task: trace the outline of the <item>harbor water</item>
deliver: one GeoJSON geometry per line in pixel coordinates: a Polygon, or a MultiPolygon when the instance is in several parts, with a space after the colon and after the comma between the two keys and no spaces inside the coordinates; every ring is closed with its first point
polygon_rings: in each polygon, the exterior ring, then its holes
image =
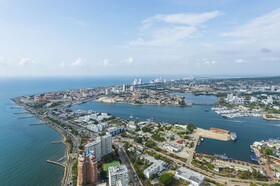
{"type": "MultiPolygon", "coordinates": [[[[198,152],[210,154],[225,154],[231,158],[249,162],[251,162],[250,155],[251,155],[250,146],[254,141],[265,140],[272,138],[280,138],[280,121],[268,121],[261,118],[246,117],[231,119],[224,118],[211,110],[211,106],[195,105],[191,107],[164,106],[150,105],[113,104],[95,102],[94,100],[71,108],[75,109],[94,110],[100,112],[107,112],[113,115],[126,119],[131,120],[130,116],[140,121],[146,120],[152,118],[157,122],[170,123],[180,122],[181,123],[192,123],[199,127],[206,129],[213,127],[215,127],[228,130],[236,133],[238,138],[235,142],[231,141],[226,142],[208,139],[206,139],[197,147],[196,151],[198,152]]],[[[205,99],[205,96],[194,96],[190,94],[180,94],[185,96],[187,102],[189,98],[194,102],[205,102],[209,101],[214,103],[216,99],[209,95],[209,100],[205,99]]]]}

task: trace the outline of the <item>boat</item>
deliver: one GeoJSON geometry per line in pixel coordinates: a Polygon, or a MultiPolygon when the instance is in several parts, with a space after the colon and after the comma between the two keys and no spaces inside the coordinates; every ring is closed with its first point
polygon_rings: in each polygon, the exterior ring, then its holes
{"type": "Polygon", "coordinates": [[[214,154],[214,157],[219,158],[225,160],[232,160],[232,158],[230,158],[225,154],[214,154]]]}
{"type": "Polygon", "coordinates": [[[251,154],[253,155],[250,155],[251,160],[257,162],[259,161],[259,159],[255,154],[251,154]]]}
{"type": "Polygon", "coordinates": [[[230,132],[230,138],[232,141],[236,141],[237,137],[236,133],[232,132],[230,132]]]}
{"type": "Polygon", "coordinates": [[[129,118],[133,119],[134,118],[133,115],[130,115],[129,118]]]}
{"type": "Polygon", "coordinates": [[[200,141],[203,142],[204,138],[201,138],[200,141]]]}
{"type": "Polygon", "coordinates": [[[209,109],[206,109],[203,111],[208,112],[209,112],[209,109]]]}
{"type": "Polygon", "coordinates": [[[254,153],[254,150],[252,145],[250,145],[251,152],[254,153]]]}

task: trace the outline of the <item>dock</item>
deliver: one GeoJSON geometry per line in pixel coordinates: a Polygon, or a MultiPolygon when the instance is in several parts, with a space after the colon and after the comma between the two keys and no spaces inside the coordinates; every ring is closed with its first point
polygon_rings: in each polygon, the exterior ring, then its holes
{"type": "Polygon", "coordinates": [[[13,106],[9,108],[14,109],[24,109],[21,107],[17,106],[15,107],[13,106]]]}
{"type": "Polygon", "coordinates": [[[51,160],[47,160],[47,162],[53,164],[61,166],[65,168],[66,168],[66,165],[62,163],[55,161],[51,160]]]}
{"type": "Polygon", "coordinates": [[[31,126],[46,125],[46,123],[31,123],[33,124],[28,124],[31,126]]]}
{"type": "Polygon", "coordinates": [[[51,141],[51,144],[56,144],[63,143],[63,141],[51,141]]]}
{"type": "Polygon", "coordinates": [[[29,112],[17,112],[13,114],[19,115],[17,114],[29,114],[29,112]]]}
{"type": "Polygon", "coordinates": [[[197,128],[194,133],[194,135],[195,135],[200,138],[200,137],[205,138],[217,140],[224,141],[229,141],[230,139],[230,135],[226,133],[217,133],[210,130],[203,129],[201,128],[197,128]]]}
{"type": "Polygon", "coordinates": [[[22,117],[17,118],[19,119],[22,119],[35,118],[34,116],[26,116],[22,117]]]}

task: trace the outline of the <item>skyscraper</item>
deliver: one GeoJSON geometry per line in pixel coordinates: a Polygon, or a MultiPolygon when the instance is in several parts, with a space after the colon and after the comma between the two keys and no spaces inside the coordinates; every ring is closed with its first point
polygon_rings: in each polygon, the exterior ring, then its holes
{"type": "Polygon", "coordinates": [[[91,151],[93,151],[95,154],[96,161],[100,161],[102,157],[112,152],[112,136],[109,134],[108,134],[104,136],[97,137],[96,140],[90,143],[85,145],[85,150],[86,152],[91,151]]]}
{"type": "Polygon", "coordinates": [[[120,166],[113,167],[109,167],[108,169],[109,185],[110,186],[128,186],[129,179],[128,178],[128,170],[126,166],[124,165],[118,165],[120,166]]]}
{"type": "Polygon", "coordinates": [[[78,159],[78,168],[77,166],[78,171],[77,184],[78,186],[89,185],[95,185],[97,182],[97,162],[95,158],[94,152],[90,152],[90,151],[83,155],[80,155],[78,159]]]}

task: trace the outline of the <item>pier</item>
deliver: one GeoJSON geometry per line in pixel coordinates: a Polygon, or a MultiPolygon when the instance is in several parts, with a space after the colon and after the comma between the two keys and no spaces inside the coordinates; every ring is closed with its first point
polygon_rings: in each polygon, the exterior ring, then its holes
{"type": "Polygon", "coordinates": [[[34,116],[27,116],[23,117],[19,117],[18,119],[22,119],[35,118],[34,116]]]}
{"type": "Polygon", "coordinates": [[[17,114],[29,114],[29,112],[17,112],[13,114],[19,115],[17,114]]]}
{"type": "Polygon", "coordinates": [[[63,143],[63,141],[51,141],[51,144],[56,144],[63,143]]]}
{"type": "Polygon", "coordinates": [[[62,163],[55,161],[51,160],[47,160],[47,162],[53,164],[61,166],[65,168],[66,168],[66,165],[62,163]]]}
{"type": "Polygon", "coordinates": [[[186,104],[194,105],[198,105],[211,106],[215,106],[216,104],[217,103],[205,102],[186,102],[186,104]]]}
{"type": "Polygon", "coordinates": [[[31,123],[33,124],[28,124],[31,126],[46,125],[46,123],[31,123]]]}
{"type": "Polygon", "coordinates": [[[23,108],[18,106],[16,107],[15,108],[14,106],[9,108],[14,109],[23,109],[23,108]]]}

